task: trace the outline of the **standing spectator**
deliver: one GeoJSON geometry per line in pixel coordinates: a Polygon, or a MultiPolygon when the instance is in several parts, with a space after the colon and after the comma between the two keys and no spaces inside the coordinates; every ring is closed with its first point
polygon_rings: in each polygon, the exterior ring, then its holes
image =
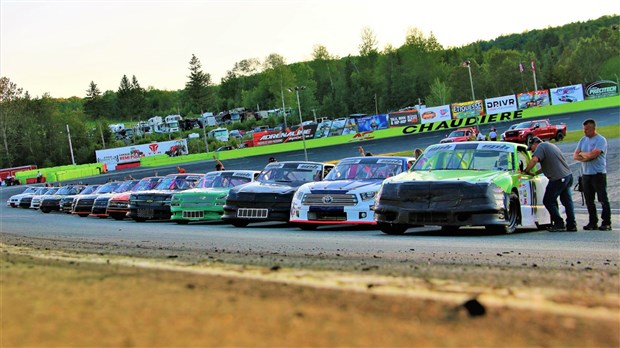
{"type": "Polygon", "coordinates": [[[177,166],[178,173],[185,173],[186,171],[185,169],[179,166],[177,166]]]}
{"type": "Polygon", "coordinates": [[[217,159],[215,155],[213,155],[213,159],[214,159],[216,163],[215,168],[216,171],[224,171],[225,169],[224,165],[223,164],[220,160],[217,159]]]}
{"type": "Polygon", "coordinates": [[[36,182],[38,183],[42,183],[42,178],[43,180],[42,174],[39,170],[36,177],[36,182]]]}
{"type": "Polygon", "coordinates": [[[278,162],[277,161],[275,157],[271,157],[268,159],[268,163],[278,162]]]}
{"type": "Polygon", "coordinates": [[[486,140],[486,136],[483,134],[485,133],[479,132],[477,136],[477,140],[479,141],[483,141],[486,140]]]}
{"type": "Polygon", "coordinates": [[[543,143],[541,139],[535,136],[531,139],[530,149],[533,153],[532,158],[527,165],[524,172],[530,175],[530,170],[539,162],[542,168],[533,175],[543,173],[549,180],[543,199],[543,204],[549,212],[552,221],[552,225],[549,229],[550,232],[570,231],[572,232],[577,231],[571,190],[573,183],[573,176],[567,162],[564,158],[560,149],[555,145],[547,142],[543,143]],[[566,226],[559,212],[558,201],[557,203],[558,196],[566,211],[566,226]]]}
{"type": "Polygon", "coordinates": [[[611,230],[611,211],[607,191],[606,168],[607,139],[596,132],[596,122],[592,119],[588,119],[583,122],[583,128],[584,136],[579,142],[573,155],[573,159],[581,162],[581,166],[583,182],[583,192],[589,216],[589,223],[583,227],[586,230],[611,230]],[[602,207],[602,213],[601,217],[602,223],[598,228],[598,219],[596,205],[594,201],[596,195],[602,207]]]}
{"type": "Polygon", "coordinates": [[[497,133],[495,127],[492,127],[490,132],[489,135],[489,140],[492,141],[497,141],[497,133]]]}

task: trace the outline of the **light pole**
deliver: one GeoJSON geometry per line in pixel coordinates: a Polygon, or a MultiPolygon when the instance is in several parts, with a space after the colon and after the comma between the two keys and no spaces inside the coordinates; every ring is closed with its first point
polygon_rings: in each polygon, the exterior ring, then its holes
{"type": "Polygon", "coordinates": [[[286,118],[287,118],[285,106],[284,99],[284,97],[282,85],[281,86],[281,93],[282,103],[283,107],[282,108],[283,114],[284,126],[285,131],[287,127],[287,122],[286,118]]]}
{"type": "Polygon", "coordinates": [[[70,133],[69,126],[70,125],[66,124],[68,139],[71,156],[73,166],[74,165],[76,165],[74,157],[73,149],[71,139],[70,133]]]}
{"type": "Polygon", "coordinates": [[[475,100],[476,100],[474,90],[473,81],[471,71],[471,66],[470,68],[471,63],[470,60],[466,60],[462,63],[462,67],[467,67],[468,69],[470,82],[472,97],[472,101],[475,100]]]}
{"type": "MultiPolygon", "coordinates": [[[[301,110],[299,95],[299,91],[303,91],[305,88],[305,86],[298,86],[294,87],[296,94],[298,106],[300,122],[300,126],[303,144],[304,150],[305,161],[308,161],[307,149],[306,146],[304,129],[302,117],[301,110]]],[[[291,88],[287,89],[291,92],[292,92],[291,88]]]]}

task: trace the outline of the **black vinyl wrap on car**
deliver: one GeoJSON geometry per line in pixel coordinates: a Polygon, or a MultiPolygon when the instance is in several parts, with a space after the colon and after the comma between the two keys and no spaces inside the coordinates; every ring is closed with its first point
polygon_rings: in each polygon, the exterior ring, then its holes
{"type": "Polygon", "coordinates": [[[386,183],[383,187],[377,211],[381,211],[395,205],[404,210],[425,212],[430,211],[448,211],[452,212],[473,211],[480,211],[497,210],[492,191],[487,183],[449,182],[413,182],[390,183],[386,183]]]}

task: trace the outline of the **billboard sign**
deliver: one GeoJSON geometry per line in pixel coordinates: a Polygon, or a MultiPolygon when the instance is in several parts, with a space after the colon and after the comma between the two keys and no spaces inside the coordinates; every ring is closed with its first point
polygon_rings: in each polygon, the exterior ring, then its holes
{"type": "Polygon", "coordinates": [[[549,90],[536,90],[538,91],[533,91],[521,93],[517,94],[518,108],[521,110],[533,107],[546,106],[550,106],[549,90]]]}
{"type": "MultiPolygon", "coordinates": [[[[254,146],[270,145],[302,140],[302,127],[296,126],[282,131],[271,131],[257,132],[253,134],[254,142],[254,146]]],[[[310,139],[314,138],[316,132],[317,126],[316,124],[312,125],[307,125],[303,127],[303,135],[306,139],[310,139]]]]}
{"type": "Polygon", "coordinates": [[[550,90],[551,101],[552,105],[564,104],[569,103],[576,102],[584,100],[583,87],[580,83],[579,85],[563,86],[565,87],[554,88],[550,90]]]}
{"type": "Polygon", "coordinates": [[[618,83],[614,81],[608,80],[600,80],[587,84],[585,88],[585,99],[592,99],[616,96],[618,95],[618,83]]]}
{"type": "Polygon", "coordinates": [[[493,98],[485,99],[486,114],[500,114],[498,113],[517,111],[517,100],[515,95],[509,95],[493,98]]]}
{"type": "Polygon", "coordinates": [[[442,105],[444,106],[432,107],[428,107],[421,110],[421,123],[424,124],[436,122],[446,121],[451,119],[451,110],[450,105],[442,105]]]}
{"type": "Polygon", "coordinates": [[[106,164],[109,171],[115,170],[116,166],[120,164],[139,162],[141,157],[146,157],[164,154],[172,156],[188,154],[187,139],[180,139],[182,140],[177,140],[161,142],[155,142],[147,144],[142,144],[124,147],[101,150],[95,150],[97,162],[106,164]]]}
{"type": "Polygon", "coordinates": [[[453,119],[458,119],[476,117],[485,115],[484,104],[482,100],[477,100],[473,101],[459,103],[455,103],[451,104],[451,110],[453,119]]]}
{"type": "Polygon", "coordinates": [[[418,110],[414,109],[409,109],[411,110],[406,110],[391,112],[387,115],[388,119],[389,127],[399,127],[406,126],[419,123],[419,114],[418,110]]]}

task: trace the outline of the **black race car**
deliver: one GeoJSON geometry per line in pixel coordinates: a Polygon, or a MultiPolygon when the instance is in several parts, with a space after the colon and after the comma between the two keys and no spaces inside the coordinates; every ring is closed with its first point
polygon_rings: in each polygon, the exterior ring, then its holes
{"type": "Polygon", "coordinates": [[[223,221],[228,222],[237,227],[243,227],[251,222],[274,221],[289,221],[291,205],[294,194],[300,186],[308,182],[321,181],[335,165],[316,162],[290,161],[288,162],[273,162],[268,164],[260,174],[256,181],[240,186],[232,188],[229,192],[224,209],[223,221]]]}

